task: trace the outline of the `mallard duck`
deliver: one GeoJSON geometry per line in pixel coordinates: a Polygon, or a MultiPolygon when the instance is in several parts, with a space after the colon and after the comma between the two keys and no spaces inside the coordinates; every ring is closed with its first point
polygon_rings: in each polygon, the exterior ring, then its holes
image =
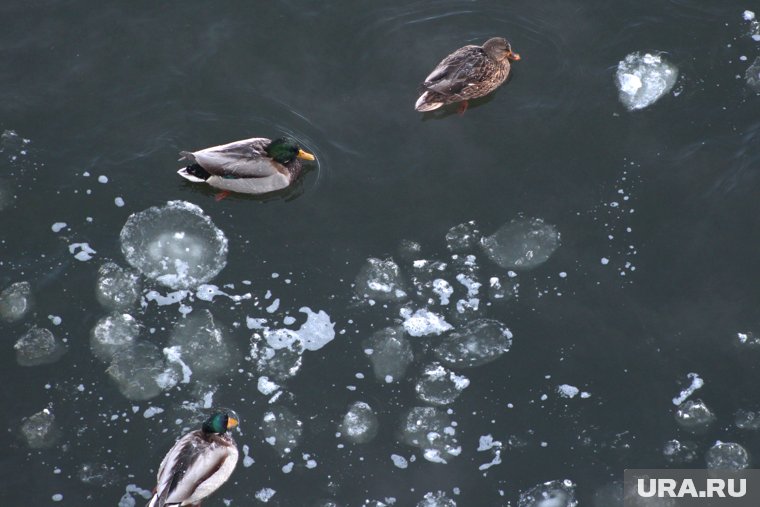
{"type": "Polygon", "coordinates": [[[238,451],[234,439],[226,431],[238,425],[238,421],[228,413],[214,412],[203,424],[200,430],[196,430],[182,436],[169,451],[161,463],[157,476],[157,486],[147,507],[182,506],[199,506],[201,501],[219,488],[231,475],[238,460],[238,451]]]}
{"type": "Polygon", "coordinates": [[[482,46],[468,45],[457,50],[441,61],[425,80],[420,89],[422,93],[415,105],[415,109],[420,112],[431,111],[453,102],[461,102],[460,115],[467,108],[468,100],[487,95],[504,83],[510,72],[510,61],[520,61],[520,56],[512,51],[510,43],[505,38],[498,37],[487,40],[482,46]]]}
{"type": "Polygon", "coordinates": [[[302,170],[302,165],[300,159],[314,161],[314,155],[305,151],[291,138],[283,137],[273,141],[265,138],[252,138],[212,147],[193,152],[182,151],[180,161],[185,160],[191,164],[179,170],[178,174],[190,181],[204,183],[224,191],[224,195],[230,192],[253,194],[264,194],[286,188],[298,178],[302,170]]]}

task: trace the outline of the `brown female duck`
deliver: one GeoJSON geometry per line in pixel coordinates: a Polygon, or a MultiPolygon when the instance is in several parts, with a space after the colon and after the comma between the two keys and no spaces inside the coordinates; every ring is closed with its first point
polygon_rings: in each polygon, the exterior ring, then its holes
{"type": "Polygon", "coordinates": [[[520,61],[520,56],[512,51],[510,43],[505,38],[497,37],[488,40],[482,46],[468,45],[457,50],[441,61],[425,80],[421,87],[422,94],[415,104],[415,109],[420,112],[431,111],[451,103],[462,102],[459,109],[460,114],[465,111],[469,100],[487,95],[504,83],[510,72],[510,61],[520,61]]]}

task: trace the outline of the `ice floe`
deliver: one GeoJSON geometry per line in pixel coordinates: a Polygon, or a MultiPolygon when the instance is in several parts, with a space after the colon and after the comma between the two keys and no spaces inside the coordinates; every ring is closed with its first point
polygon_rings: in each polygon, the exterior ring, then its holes
{"type": "Polygon", "coordinates": [[[170,336],[168,346],[177,348],[185,364],[187,364],[195,375],[203,379],[211,379],[227,372],[234,362],[236,353],[233,346],[225,336],[221,328],[217,325],[211,312],[207,309],[202,309],[177,322],[170,336]]]}
{"type": "Polygon", "coordinates": [[[8,322],[15,322],[22,319],[29,311],[33,305],[33,300],[30,282],[22,281],[13,284],[3,290],[0,294],[0,318],[8,322]]]}
{"type": "Polygon", "coordinates": [[[303,435],[303,424],[291,410],[285,407],[276,407],[265,413],[262,420],[262,436],[265,442],[272,446],[282,456],[289,454],[299,445],[303,435]]]}
{"type": "Polygon", "coordinates": [[[166,365],[164,357],[159,348],[151,343],[138,341],[131,347],[126,348],[115,353],[111,362],[106,371],[116,383],[121,393],[127,398],[133,400],[146,400],[159,395],[163,390],[171,388],[178,383],[181,376],[177,369],[166,365]]]}
{"type": "Polygon", "coordinates": [[[556,480],[537,485],[525,492],[521,492],[518,501],[518,507],[575,507],[579,504],[575,497],[575,484],[566,478],[565,480],[556,480]]]}
{"type": "Polygon", "coordinates": [[[662,53],[635,52],[626,56],[623,60],[619,62],[616,74],[616,82],[620,100],[629,111],[643,109],[653,104],[672,89],[678,77],[678,68],[664,58],[662,53]]]}
{"type": "Polygon", "coordinates": [[[402,329],[395,327],[387,327],[376,332],[363,342],[364,351],[369,357],[372,364],[374,375],[379,381],[386,382],[398,381],[404,378],[407,368],[414,358],[412,348],[402,329]]]}
{"type": "Polygon", "coordinates": [[[526,270],[533,269],[547,261],[560,244],[560,234],[554,226],[546,223],[541,218],[517,218],[499,228],[495,233],[481,240],[481,244],[488,257],[498,265],[505,269],[526,270]]]}
{"type": "Polygon", "coordinates": [[[357,275],[354,283],[356,296],[362,299],[381,302],[390,301],[399,301],[407,298],[407,294],[405,286],[405,282],[400,272],[399,266],[391,259],[382,260],[375,258],[369,258],[357,275]]]}
{"type": "Polygon", "coordinates": [[[452,458],[457,456],[462,452],[456,437],[456,430],[449,416],[445,411],[432,407],[412,407],[402,419],[401,434],[404,442],[409,445],[420,448],[425,459],[431,462],[445,464],[452,458]]]}
{"type": "Polygon", "coordinates": [[[717,418],[702,400],[688,400],[680,405],[679,405],[675,413],[676,422],[683,428],[694,433],[701,433],[707,430],[717,418]]]}
{"type": "Polygon", "coordinates": [[[750,457],[746,449],[737,443],[729,442],[716,442],[707,452],[705,458],[705,462],[708,469],[733,470],[741,470],[749,467],[750,463],[750,457]]]}
{"type": "Polygon", "coordinates": [[[469,323],[445,336],[443,340],[434,350],[435,354],[442,362],[455,367],[474,367],[489,363],[497,359],[511,348],[513,336],[509,329],[500,322],[492,319],[479,319],[469,323]]]}
{"type": "Polygon", "coordinates": [[[469,379],[452,371],[437,363],[433,363],[424,367],[415,386],[415,391],[419,399],[427,403],[440,406],[448,405],[453,402],[470,383],[469,379]]]}
{"type": "Polygon", "coordinates": [[[195,287],[212,279],[225,267],[228,247],[228,241],[223,232],[217,228],[200,207],[185,201],[169,201],[164,207],[153,207],[131,215],[122,229],[120,235],[122,251],[128,263],[147,276],[172,289],[186,289],[195,287]]]}
{"type": "Polygon", "coordinates": [[[355,443],[366,443],[372,440],[377,434],[379,424],[377,417],[368,403],[359,401],[352,404],[343,418],[340,428],[342,435],[348,440],[355,443]]]}
{"type": "Polygon", "coordinates": [[[137,320],[129,314],[123,314],[116,312],[102,318],[96,323],[91,332],[90,344],[93,355],[104,362],[110,362],[116,353],[132,346],[133,346],[140,332],[140,326],[137,320]]]}
{"type": "Polygon", "coordinates": [[[56,422],[56,418],[50,408],[46,408],[41,411],[23,419],[20,426],[21,434],[29,447],[35,449],[39,449],[52,447],[56,442],[60,435],[60,431],[56,422]]]}
{"type": "Polygon", "coordinates": [[[129,269],[123,268],[112,262],[107,262],[100,267],[98,271],[98,278],[96,284],[96,296],[99,303],[108,309],[117,310],[124,310],[130,308],[136,303],[140,296],[142,287],[138,274],[129,269]]]}
{"type": "Polygon", "coordinates": [[[14,347],[18,364],[22,366],[34,366],[52,363],[58,360],[66,352],[66,347],[55,337],[51,331],[45,328],[33,327],[15,342],[14,347]]]}

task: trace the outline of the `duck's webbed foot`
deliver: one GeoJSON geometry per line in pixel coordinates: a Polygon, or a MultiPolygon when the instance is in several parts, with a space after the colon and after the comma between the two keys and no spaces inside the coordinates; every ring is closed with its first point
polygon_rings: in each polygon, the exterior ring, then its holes
{"type": "Polygon", "coordinates": [[[465,100],[460,103],[460,104],[457,110],[457,114],[461,116],[463,115],[468,108],[468,102],[469,101],[465,100]]]}
{"type": "Polygon", "coordinates": [[[218,202],[222,200],[232,193],[229,191],[221,191],[215,195],[215,201],[218,202]]]}

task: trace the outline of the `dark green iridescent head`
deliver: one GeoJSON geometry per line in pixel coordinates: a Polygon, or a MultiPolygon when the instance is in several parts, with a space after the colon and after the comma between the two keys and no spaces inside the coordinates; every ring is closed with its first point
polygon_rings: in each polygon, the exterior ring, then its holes
{"type": "Polygon", "coordinates": [[[226,413],[220,412],[215,412],[202,424],[202,431],[208,434],[212,433],[223,434],[228,430],[238,425],[238,420],[226,413]]]}
{"type": "Polygon", "coordinates": [[[272,141],[265,149],[266,152],[272,159],[281,164],[286,164],[298,158],[309,160],[314,160],[314,156],[306,152],[300,148],[296,141],[289,137],[283,137],[272,141]]]}

